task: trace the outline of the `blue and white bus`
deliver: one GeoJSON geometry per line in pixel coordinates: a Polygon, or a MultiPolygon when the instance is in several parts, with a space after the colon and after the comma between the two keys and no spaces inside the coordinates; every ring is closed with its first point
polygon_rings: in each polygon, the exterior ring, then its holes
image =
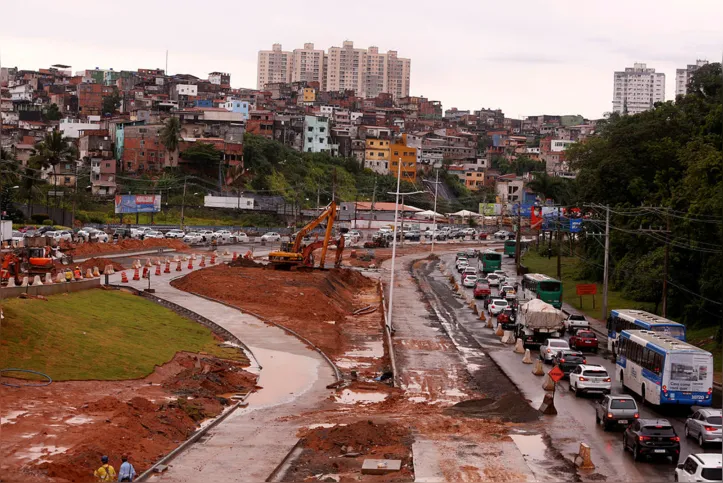
{"type": "Polygon", "coordinates": [[[621,385],[642,396],[644,400],[656,405],[669,404],[711,406],[712,402],[713,372],[714,368],[713,357],[711,353],[687,343],[658,332],[642,330],[621,331],[618,347],[619,351],[616,358],[616,376],[621,385]]]}
{"type": "Polygon", "coordinates": [[[664,334],[682,341],[686,341],[686,335],[685,326],[681,324],[645,311],[629,309],[617,309],[611,311],[607,322],[608,342],[608,350],[615,354],[618,338],[621,331],[626,330],[647,330],[664,334]]]}

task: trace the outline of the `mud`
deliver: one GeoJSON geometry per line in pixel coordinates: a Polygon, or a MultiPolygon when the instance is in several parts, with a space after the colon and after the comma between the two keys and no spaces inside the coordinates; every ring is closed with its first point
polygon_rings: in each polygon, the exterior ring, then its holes
{"type": "Polygon", "coordinates": [[[523,399],[514,394],[509,394],[499,398],[486,398],[463,401],[452,406],[446,410],[446,414],[453,415],[463,415],[469,417],[520,423],[525,422],[530,422],[538,420],[541,416],[540,412],[534,409],[523,399]]]}
{"type": "Polygon", "coordinates": [[[62,251],[72,254],[74,258],[79,258],[97,255],[119,253],[134,251],[140,251],[157,248],[170,248],[178,250],[189,250],[188,246],[180,240],[174,239],[148,239],[144,240],[122,240],[115,243],[111,241],[108,243],[98,243],[94,242],[75,244],[65,242],[61,242],[60,247],[62,251]]]}

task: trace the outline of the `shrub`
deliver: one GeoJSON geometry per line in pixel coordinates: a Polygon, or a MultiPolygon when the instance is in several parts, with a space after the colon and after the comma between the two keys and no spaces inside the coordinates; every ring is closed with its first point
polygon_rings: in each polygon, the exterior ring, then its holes
{"type": "Polygon", "coordinates": [[[43,221],[42,224],[48,226],[52,226],[54,224],[52,219],[47,219],[43,221]]]}
{"type": "Polygon", "coordinates": [[[37,224],[41,224],[46,220],[50,218],[48,214],[44,213],[37,213],[31,215],[31,220],[37,224]]]}

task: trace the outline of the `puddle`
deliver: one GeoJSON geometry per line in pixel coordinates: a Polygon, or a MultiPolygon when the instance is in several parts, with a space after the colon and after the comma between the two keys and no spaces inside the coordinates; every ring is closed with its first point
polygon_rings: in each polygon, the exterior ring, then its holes
{"type": "Polygon", "coordinates": [[[362,357],[379,358],[383,357],[384,353],[384,349],[382,341],[370,341],[363,344],[364,348],[358,349],[345,353],[343,357],[362,357]]]}
{"type": "Polygon", "coordinates": [[[345,369],[351,369],[360,368],[358,369],[367,368],[371,368],[372,364],[367,362],[360,362],[353,360],[342,358],[334,361],[335,365],[340,368],[345,369]]]}
{"type": "Polygon", "coordinates": [[[71,418],[64,421],[64,423],[72,425],[79,425],[86,424],[92,422],[93,422],[93,418],[85,416],[75,416],[71,418]]]}
{"type": "Polygon", "coordinates": [[[444,394],[448,396],[457,397],[465,397],[468,395],[456,388],[451,388],[453,389],[448,389],[444,391],[444,394]]]}
{"type": "Polygon", "coordinates": [[[49,461],[41,458],[48,456],[63,453],[67,451],[69,447],[58,446],[54,445],[39,445],[37,446],[33,446],[26,451],[15,453],[15,456],[21,459],[35,460],[40,459],[39,463],[49,461]]]}
{"type": "Polygon", "coordinates": [[[529,435],[521,435],[511,435],[510,436],[526,459],[537,460],[541,461],[545,460],[545,454],[547,447],[544,441],[542,435],[537,434],[529,435]]]}
{"type": "Polygon", "coordinates": [[[322,423],[318,423],[316,424],[312,424],[306,427],[311,430],[316,429],[327,429],[337,427],[346,426],[346,424],[323,423],[322,423]]]}
{"type": "Polygon", "coordinates": [[[428,400],[428,398],[424,396],[415,396],[407,398],[410,402],[416,403],[420,403],[427,402],[428,400]]]}
{"type": "Polygon", "coordinates": [[[387,395],[383,393],[371,392],[356,392],[349,389],[345,389],[340,396],[336,396],[336,402],[343,404],[368,404],[380,402],[386,399],[387,395]]]}
{"type": "Polygon", "coordinates": [[[16,419],[20,416],[27,414],[27,412],[25,411],[10,411],[7,415],[0,417],[0,425],[3,424],[14,424],[16,423],[15,419],[16,419]]]}

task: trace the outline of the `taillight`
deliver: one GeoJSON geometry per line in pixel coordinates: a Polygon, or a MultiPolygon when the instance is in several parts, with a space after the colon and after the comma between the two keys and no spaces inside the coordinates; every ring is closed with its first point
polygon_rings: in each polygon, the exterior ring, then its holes
{"type": "Polygon", "coordinates": [[[560,363],[564,363],[565,361],[564,357],[563,359],[560,359],[559,361],[560,363]]]}
{"type": "Polygon", "coordinates": [[[635,419],[638,419],[639,418],[639,414],[637,413],[635,413],[634,416],[635,419]]]}
{"type": "Polygon", "coordinates": [[[680,441],[680,437],[679,436],[675,436],[670,438],[671,441],[679,442],[680,441]]]}
{"type": "Polygon", "coordinates": [[[587,381],[588,379],[584,377],[580,376],[582,377],[579,377],[579,381],[587,381]]]}
{"type": "Polygon", "coordinates": [[[551,351],[552,350],[548,348],[547,351],[547,353],[550,353],[551,351]]]}
{"type": "Polygon", "coordinates": [[[717,430],[718,428],[715,427],[705,426],[705,430],[709,432],[712,432],[717,430]]]}
{"type": "Polygon", "coordinates": [[[586,364],[586,359],[583,359],[582,364],[586,364]]]}
{"type": "Polygon", "coordinates": [[[606,378],[602,381],[605,382],[611,382],[611,378],[607,377],[609,378],[606,378]]]}
{"type": "Polygon", "coordinates": [[[662,386],[662,391],[665,393],[667,393],[667,386],[665,385],[662,386]]]}
{"type": "Polygon", "coordinates": [[[712,388],[709,387],[707,393],[709,396],[712,392],[712,388]]]}
{"type": "Polygon", "coordinates": [[[644,441],[649,440],[652,438],[648,436],[638,435],[638,440],[640,441],[644,441]]]}
{"type": "Polygon", "coordinates": [[[608,413],[607,416],[610,420],[611,419],[613,418],[613,414],[612,413],[608,413]]]}

